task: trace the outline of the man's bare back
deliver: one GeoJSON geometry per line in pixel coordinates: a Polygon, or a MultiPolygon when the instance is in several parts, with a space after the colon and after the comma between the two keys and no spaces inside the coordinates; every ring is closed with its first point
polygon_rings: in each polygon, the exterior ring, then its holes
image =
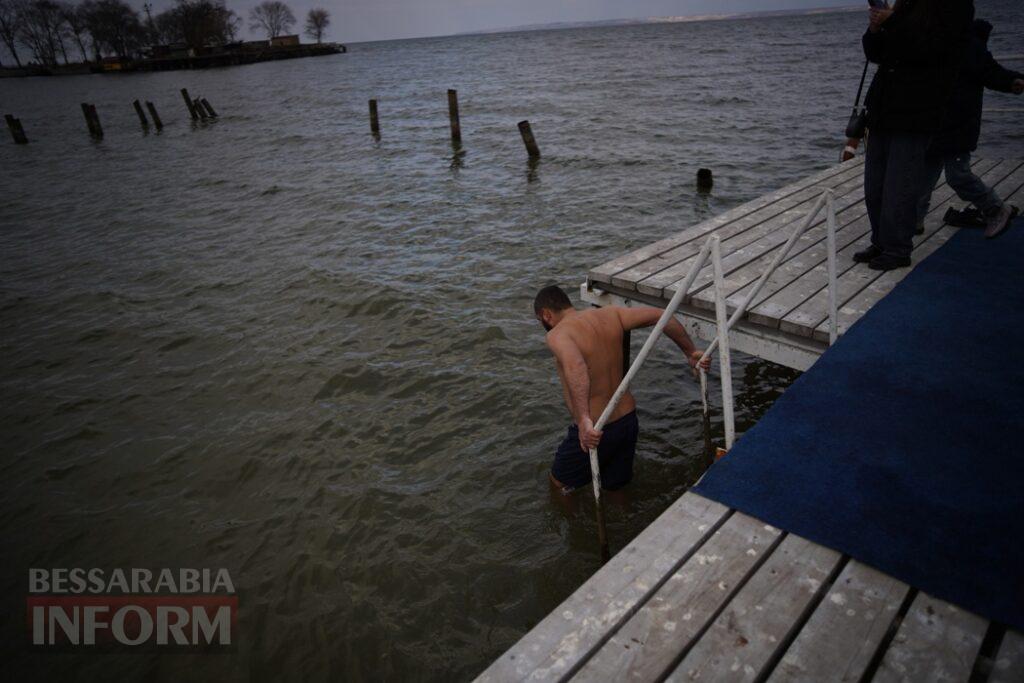
{"type": "MultiPolygon", "coordinates": [[[[580,311],[548,333],[548,344],[553,348],[566,344],[573,344],[579,350],[587,369],[589,380],[589,414],[596,420],[602,413],[623,378],[623,342],[624,329],[619,307],[606,307],[580,311]]],[[[607,422],[612,422],[635,410],[635,401],[631,393],[627,390],[607,422]]],[[[559,362],[558,367],[563,387],[563,393],[568,410],[572,413],[572,402],[562,367],[559,362]]]]}

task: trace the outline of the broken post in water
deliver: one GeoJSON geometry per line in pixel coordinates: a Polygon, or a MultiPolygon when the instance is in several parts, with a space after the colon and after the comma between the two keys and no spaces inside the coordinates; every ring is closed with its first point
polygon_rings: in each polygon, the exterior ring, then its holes
{"type": "Polygon", "coordinates": [[[380,128],[379,124],[377,100],[371,99],[369,102],[370,126],[372,135],[376,138],[380,138],[380,128]]]}
{"type": "Polygon", "coordinates": [[[142,126],[143,130],[148,130],[149,126],[148,121],[139,100],[133,100],[133,106],[142,126]]]}
{"type": "Polygon", "coordinates": [[[5,120],[14,140],[15,144],[28,144],[28,140],[22,127],[20,120],[9,114],[5,115],[5,120]]]}
{"type": "Polygon", "coordinates": [[[712,170],[705,168],[700,168],[697,173],[697,189],[702,192],[709,192],[713,186],[713,179],[712,170]]]}
{"type": "Polygon", "coordinates": [[[80,104],[89,132],[92,137],[96,137],[96,131],[92,121],[88,104],[84,102],[80,104]]]}
{"type": "Polygon", "coordinates": [[[163,126],[162,122],[153,103],[147,100],[146,105],[149,112],[150,116],[153,120],[154,125],[157,131],[162,130],[163,126]]]}
{"type": "Polygon", "coordinates": [[[87,103],[81,103],[81,107],[91,136],[97,140],[103,138],[103,132],[97,115],[95,106],[87,103]]]}
{"type": "Polygon", "coordinates": [[[449,112],[452,140],[453,144],[462,144],[461,131],[457,91],[453,89],[448,89],[448,96],[449,112]]]}
{"type": "Polygon", "coordinates": [[[193,108],[199,115],[200,119],[205,120],[209,118],[208,115],[202,105],[199,98],[196,98],[193,102],[193,108]]]}
{"type": "Polygon", "coordinates": [[[182,88],[180,92],[184,100],[191,117],[194,121],[199,119],[199,114],[198,114],[186,88],[182,88]]]}
{"type": "Polygon", "coordinates": [[[519,122],[518,127],[530,158],[533,159],[540,159],[540,151],[532,131],[530,124],[528,120],[519,122]]]}
{"type": "Polygon", "coordinates": [[[96,132],[95,136],[101,140],[104,136],[103,130],[99,119],[96,107],[94,104],[88,104],[89,112],[92,122],[92,124],[96,132]]]}
{"type": "Polygon", "coordinates": [[[199,100],[202,105],[205,109],[211,118],[217,118],[218,115],[210,104],[206,98],[200,98],[199,100]]]}

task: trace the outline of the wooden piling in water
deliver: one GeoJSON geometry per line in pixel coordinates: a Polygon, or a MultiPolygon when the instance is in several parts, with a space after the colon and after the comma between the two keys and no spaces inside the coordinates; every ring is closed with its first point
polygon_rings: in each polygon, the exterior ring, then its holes
{"type": "Polygon", "coordinates": [[[706,168],[700,168],[697,173],[697,187],[699,191],[706,192],[711,190],[713,186],[713,175],[711,170],[706,168]]]}
{"type": "Polygon", "coordinates": [[[448,96],[449,114],[452,140],[453,144],[461,144],[462,140],[457,90],[452,89],[448,89],[448,96]]]}
{"type": "Polygon", "coordinates": [[[80,104],[89,132],[92,137],[96,137],[96,132],[92,121],[88,104],[84,102],[80,104]]]}
{"type": "Polygon", "coordinates": [[[94,104],[89,104],[89,111],[96,133],[96,137],[101,140],[104,136],[103,130],[99,119],[96,107],[94,104]]]}
{"type": "Polygon", "coordinates": [[[541,155],[540,151],[532,131],[529,121],[525,120],[517,124],[526,148],[531,159],[539,159],[541,155]]]}
{"type": "Polygon", "coordinates": [[[140,123],[143,129],[148,131],[149,124],[139,100],[133,100],[133,107],[140,121],[140,123]]]}
{"type": "Polygon", "coordinates": [[[208,100],[204,98],[200,98],[199,100],[211,118],[216,118],[219,116],[210,104],[209,104],[208,100]]]}
{"type": "Polygon", "coordinates": [[[94,105],[82,102],[81,106],[86,123],[91,136],[95,139],[103,139],[103,131],[99,121],[95,106],[94,105]]]}
{"type": "Polygon", "coordinates": [[[194,105],[193,101],[190,97],[188,92],[186,88],[182,88],[180,92],[184,100],[191,117],[194,121],[199,119],[199,115],[194,105]]]}
{"type": "Polygon", "coordinates": [[[9,114],[5,114],[5,120],[14,140],[15,144],[28,144],[28,140],[22,127],[20,120],[9,114]]]}
{"type": "Polygon", "coordinates": [[[193,108],[198,114],[201,120],[205,120],[209,118],[209,117],[202,105],[199,98],[196,98],[193,102],[193,108]]]}
{"type": "Polygon", "coordinates": [[[378,113],[378,106],[376,98],[369,100],[369,109],[371,133],[375,138],[380,138],[380,129],[378,113]]]}
{"type": "Polygon", "coordinates": [[[153,120],[154,125],[157,131],[162,130],[163,126],[162,122],[153,103],[147,100],[146,105],[149,112],[150,116],[153,120]]]}

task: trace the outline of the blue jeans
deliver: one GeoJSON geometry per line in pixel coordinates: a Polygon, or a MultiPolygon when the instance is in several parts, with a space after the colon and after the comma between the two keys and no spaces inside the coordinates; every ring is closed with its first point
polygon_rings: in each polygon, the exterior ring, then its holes
{"type": "Polygon", "coordinates": [[[946,181],[961,199],[970,202],[985,214],[1002,208],[1003,202],[996,192],[971,171],[971,154],[951,155],[928,161],[926,190],[922,195],[919,202],[918,219],[923,221],[929,210],[932,192],[944,169],[946,181]]]}
{"type": "Polygon", "coordinates": [[[871,130],[865,160],[865,197],[871,228],[871,243],[885,255],[901,258],[910,257],[917,220],[919,202],[925,186],[927,164],[926,154],[931,141],[931,135],[912,133],[891,133],[880,130],[871,130]]]}

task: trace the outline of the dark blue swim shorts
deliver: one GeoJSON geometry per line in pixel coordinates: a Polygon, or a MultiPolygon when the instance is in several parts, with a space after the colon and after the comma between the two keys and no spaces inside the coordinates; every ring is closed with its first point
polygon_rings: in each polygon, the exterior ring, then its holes
{"type": "MultiPolygon", "coordinates": [[[[606,425],[603,430],[598,452],[602,488],[613,491],[622,488],[631,481],[633,464],[639,428],[636,410],[606,425]]],[[[591,483],[592,477],[588,453],[580,448],[577,425],[573,424],[569,427],[565,438],[557,449],[551,473],[563,486],[563,492],[567,493],[591,483]]]]}

